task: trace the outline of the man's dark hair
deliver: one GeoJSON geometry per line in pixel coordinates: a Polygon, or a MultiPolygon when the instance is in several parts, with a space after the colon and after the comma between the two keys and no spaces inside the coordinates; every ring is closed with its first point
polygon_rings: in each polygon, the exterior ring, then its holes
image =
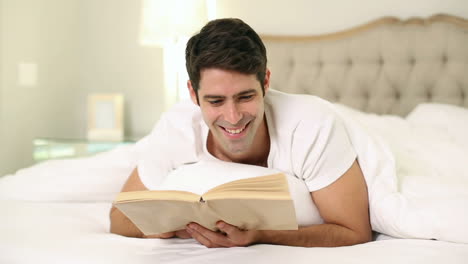
{"type": "Polygon", "coordinates": [[[198,101],[198,94],[201,70],[211,68],[216,68],[226,70],[230,70],[246,74],[255,74],[261,85],[263,94],[267,60],[265,47],[262,41],[256,32],[248,25],[239,19],[232,18],[226,19],[212,20],[204,26],[200,32],[190,38],[187,44],[186,51],[186,68],[198,101]]]}

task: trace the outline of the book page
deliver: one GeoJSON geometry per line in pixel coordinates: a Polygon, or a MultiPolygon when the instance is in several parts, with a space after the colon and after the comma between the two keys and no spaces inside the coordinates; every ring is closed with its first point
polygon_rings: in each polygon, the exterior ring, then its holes
{"type": "Polygon", "coordinates": [[[217,160],[201,160],[195,163],[183,165],[170,172],[160,184],[160,185],[153,187],[158,190],[174,190],[187,191],[201,195],[202,195],[211,189],[226,183],[238,180],[259,177],[279,173],[280,171],[268,168],[257,166],[217,160]]]}
{"type": "Polygon", "coordinates": [[[114,204],[124,214],[146,235],[159,234],[179,230],[185,229],[186,224],[193,221],[199,221],[198,217],[199,213],[199,201],[194,201],[190,202],[184,201],[147,200],[143,201],[139,201],[114,204]]]}
{"type": "Polygon", "coordinates": [[[213,213],[218,216],[217,220],[221,220],[245,230],[297,230],[298,228],[294,206],[292,200],[273,200],[251,199],[219,199],[215,200],[208,200],[206,203],[213,213]]]}
{"type": "Polygon", "coordinates": [[[206,192],[202,197],[206,200],[220,199],[227,198],[243,198],[274,199],[290,199],[288,183],[285,174],[279,173],[270,175],[257,177],[238,180],[226,183],[216,187],[206,192]]]}
{"type": "Polygon", "coordinates": [[[145,191],[122,192],[118,194],[114,202],[114,203],[118,203],[132,201],[155,200],[168,200],[189,201],[199,201],[200,197],[199,195],[190,192],[180,191],[168,191],[150,190],[145,191]]]}
{"type": "Polygon", "coordinates": [[[217,216],[216,220],[223,220],[242,229],[250,230],[254,229],[259,230],[296,230],[298,228],[294,203],[290,197],[289,186],[285,175],[280,173],[271,175],[245,179],[234,181],[221,185],[210,190],[201,198],[205,200],[205,205],[217,216]]]}

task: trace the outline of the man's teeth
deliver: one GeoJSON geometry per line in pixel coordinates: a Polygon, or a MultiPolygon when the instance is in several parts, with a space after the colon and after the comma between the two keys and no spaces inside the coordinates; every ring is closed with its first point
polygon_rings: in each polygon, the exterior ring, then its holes
{"type": "Polygon", "coordinates": [[[228,133],[233,134],[238,134],[242,132],[245,128],[244,126],[244,128],[236,129],[237,130],[232,130],[225,128],[228,133]]]}

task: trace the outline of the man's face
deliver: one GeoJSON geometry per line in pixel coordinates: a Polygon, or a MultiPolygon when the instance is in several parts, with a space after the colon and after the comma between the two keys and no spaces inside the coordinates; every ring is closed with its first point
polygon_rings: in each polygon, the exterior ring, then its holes
{"type": "MultiPolygon", "coordinates": [[[[253,144],[257,131],[264,121],[264,102],[262,90],[260,83],[254,74],[249,75],[236,72],[212,68],[202,70],[198,93],[199,104],[205,122],[208,126],[215,142],[215,147],[221,147],[223,152],[229,155],[238,156],[248,152],[253,144]]],[[[197,103],[197,98],[189,80],[188,85],[193,103],[197,103]]],[[[264,85],[265,93],[269,85],[269,71],[267,71],[264,85]]]]}

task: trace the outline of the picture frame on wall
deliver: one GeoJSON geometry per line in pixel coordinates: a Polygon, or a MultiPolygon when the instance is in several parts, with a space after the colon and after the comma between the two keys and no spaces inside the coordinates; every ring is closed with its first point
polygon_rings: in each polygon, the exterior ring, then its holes
{"type": "Polygon", "coordinates": [[[87,138],[91,141],[121,141],[124,139],[123,122],[123,106],[124,98],[122,94],[90,94],[88,97],[88,125],[87,138]]]}

